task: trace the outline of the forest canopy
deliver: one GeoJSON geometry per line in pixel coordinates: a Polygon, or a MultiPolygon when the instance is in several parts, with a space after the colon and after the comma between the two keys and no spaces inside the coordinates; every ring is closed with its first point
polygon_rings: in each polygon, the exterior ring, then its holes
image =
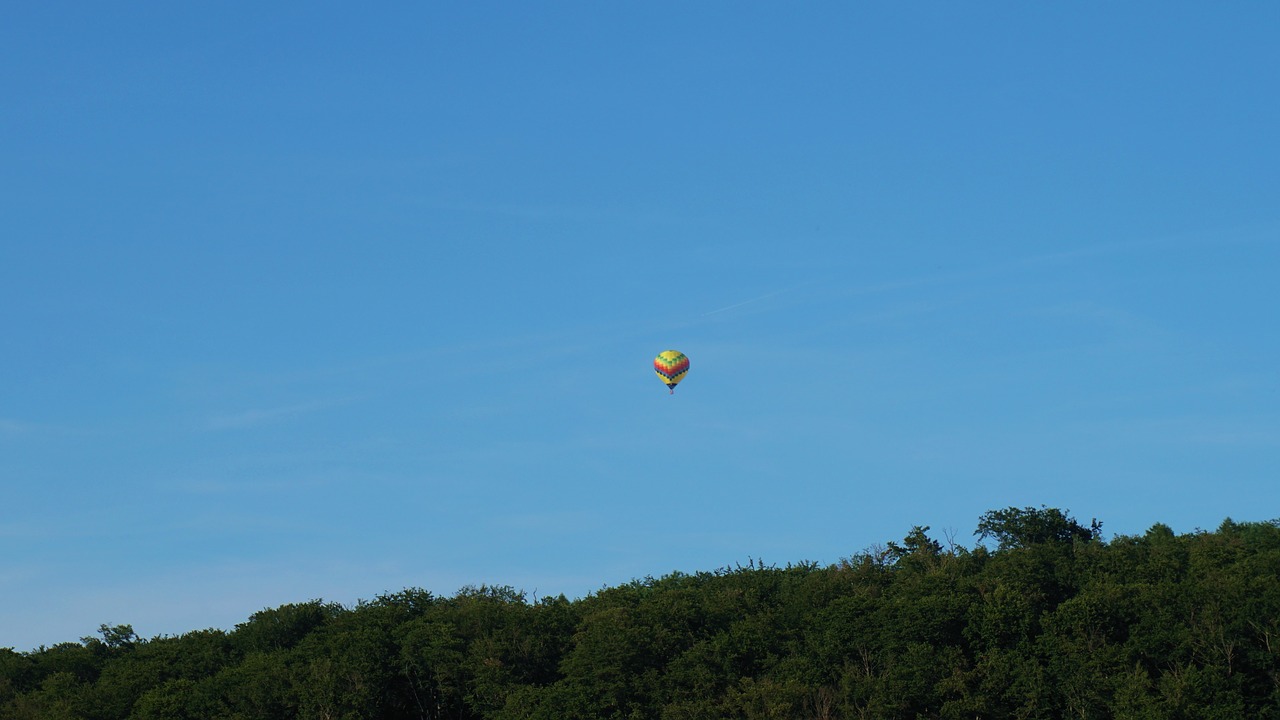
{"type": "Polygon", "coordinates": [[[1058,508],[1010,508],[984,513],[973,535],[996,546],[940,543],[925,526],[913,527],[903,539],[866,549],[828,566],[804,562],[778,566],[755,561],[710,571],[640,579],[572,601],[562,596],[531,599],[514,587],[465,587],[450,598],[410,588],[348,607],[316,599],[260,610],[230,631],[208,629],[144,640],[128,625],[103,624],[95,635],[23,653],[0,648],[0,720],[45,718],[122,719],[294,718],[551,719],[638,718],[672,720],[711,718],[1280,718],[1280,521],[1241,523],[1226,519],[1217,530],[1178,534],[1158,523],[1142,535],[1105,538],[1096,519],[1086,527],[1058,508]]]}

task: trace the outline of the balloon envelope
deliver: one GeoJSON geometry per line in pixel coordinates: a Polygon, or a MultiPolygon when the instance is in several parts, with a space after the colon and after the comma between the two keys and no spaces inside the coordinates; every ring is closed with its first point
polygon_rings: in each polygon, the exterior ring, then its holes
{"type": "Polygon", "coordinates": [[[676,350],[664,350],[654,360],[654,367],[656,373],[662,382],[672,389],[683,379],[689,370],[690,364],[688,357],[676,350]]]}

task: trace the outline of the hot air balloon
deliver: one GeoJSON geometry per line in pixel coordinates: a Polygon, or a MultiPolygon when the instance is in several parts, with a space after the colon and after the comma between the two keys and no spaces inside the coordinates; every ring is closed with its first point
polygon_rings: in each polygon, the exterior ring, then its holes
{"type": "Polygon", "coordinates": [[[686,375],[690,366],[689,358],[679,351],[673,350],[664,350],[654,360],[655,372],[662,381],[674,394],[674,388],[686,375]]]}

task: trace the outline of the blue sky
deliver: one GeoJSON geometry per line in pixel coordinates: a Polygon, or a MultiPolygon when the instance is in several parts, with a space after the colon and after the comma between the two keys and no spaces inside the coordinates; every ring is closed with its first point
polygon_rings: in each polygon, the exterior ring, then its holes
{"type": "Polygon", "coordinates": [[[465,584],[489,583],[575,597],[637,578],[758,560],[833,562],[922,525],[968,546],[982,511],[1044,503],[1128,535],[1163,521],[1179,532],[1280,516],[1277,273],[1280,268],[1279,7],[1265,3],[698,3],[467,3],[368,8],[326,2],[274,7],[260,3],[91,5],[51,2],[13,5],[0,25],[0,349],[0,645],[24,649],[92,635],[100,623],[131,623],[144,637],[234,625],[261,608],[318,598],[346,603],[411,586],[449,595],[465,584]],[[689,354],[693,369],[673,397],[652,374],[651,357],[669,347],[689,354]]]}

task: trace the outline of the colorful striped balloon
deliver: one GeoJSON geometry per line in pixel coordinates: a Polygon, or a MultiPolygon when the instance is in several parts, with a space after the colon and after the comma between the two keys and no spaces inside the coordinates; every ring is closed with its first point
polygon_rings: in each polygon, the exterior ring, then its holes
{"type": "Polygon", "coordinates": [[[654,366],[657,376],[674,392],[675,387],[686,375],[690,366],[689,358],[679,351],[671,350],[664,350],[654,360],[654,366]]]}

